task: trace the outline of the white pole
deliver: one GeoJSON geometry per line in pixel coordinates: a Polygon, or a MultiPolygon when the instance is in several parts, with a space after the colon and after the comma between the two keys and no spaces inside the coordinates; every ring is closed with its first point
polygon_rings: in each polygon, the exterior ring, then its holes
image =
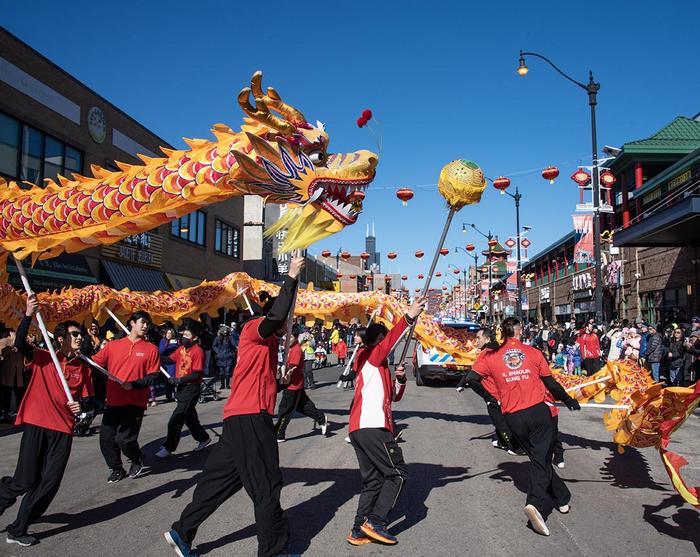
{"type": "Polygon", "coordinates": [[[78,357],[90,365],[104,374],[109,378],[114,381],[121,384],[125,382],[113,375],[107,370],[95,362],[90,358],[86,355],[80,354],[78,357]]]}
{"type": "MultiPolygon", "coordinates": [[[[126,326],[109,308],[105,308],[106,311],[115,322],[128,336],[130,333],[129,329],[126,326]]],[[[164,366],[160,366],[160,370],[169,380],[171,377],[163,367],[164,366]]]]}
{"type": "MultiPolygon", "coordinates": [[[[38,310],[35,315],[37,320],[38,325],[49,352],[66,395],[69,403],[75,402],[72,396],[56,353],[50,338],[41,313],[38,310]]],[[[20,274],[21,280],[28,296],[34,294],[29,283],[24,267],[21,260],[15,257],[16,266],[20,274]]]]}
{"type": "Polygon", "coordinates": [[[585,387],[596,384],[608,381],[612,377],[609,375],[598,379],[565,389],[567,393],[568,392],[572,392],[585,387]]]}
{"type": "Polygon", "coordinates": [[[245,293],[243,290],[242,295],[246,303],[250,315],[254,315],[254,312],[250,302],[249,299],[245,293]]]}
{"type": "MultiPolygon", "coordinates": [[[[581,408],[589,408],[612,409],[616,409],[629,410],[630,406],[626,405],[605,404],[601,403],[580,403],[581,408]]],[[[559,402],[556,404],[564,404],[559,402]]]]}

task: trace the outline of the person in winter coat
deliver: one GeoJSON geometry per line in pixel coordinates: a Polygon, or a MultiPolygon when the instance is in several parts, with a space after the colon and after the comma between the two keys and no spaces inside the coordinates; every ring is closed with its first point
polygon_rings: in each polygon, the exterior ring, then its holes
{"type": "MultiPolygon", "coordinates": [[[[175,364],[170,358],[171,355],[179,346],[177,339],[177,332],[171,327],[166,329],[164,337],[159,341],[159,350],[161,366],[163,366],[170,377],[175,377],[175,364]]],[[[165,391],[166,399],[169,403],[174,399],[174,387],[170,382],[166,380],[165,385],[165,391]]]]}
{"type": "Polygon", "coordinates": [[[658,383],[660,380],[660,369],[662,360],[664,356],[664,347],[663,336],[659,333],[656,325],[649,325],[649,336],[647,342],[647,348],[644,357],[649,364],[651,369],[653,380],[658,383]]]}
{"type": "Polygon", "coordinates": [[[679,327],[673,331],[668,351],[669,367],[669,383],[673,386],[682,386],[683,374],[682,372],[685,354],[685,340],[683,330],[679,327]]]}
{"type": "Polygon", "coordinates": [[[616,326],[609,331],[606,336],[610,339],[610,346],[607,359],[609,361],[616,361],[620,359],[622,346],[622,337],[627,331],[616,326]]]}
{"type": "Polygon", "coordinates": [[[602,354],[598,336],[593,331],[593,324],[587,323],[583,332],[578,336],[577,341],[580,347],[582,362],[582,366],[588,376],[592,375],[600,369],[600,358],[602,354]]]}
{"type": "Polygon", "coordinates": [[[213,342],[212,347],[216,369],[216,375],[221,379],[221,389],[230,389],[230,383],[233,369],[236,363],[237,355],[237,349],[233,339],[230,333],[230,328],[223,324],[219,329],[216,337],[213,342]]]}
{"type": "Polygon", "coordinates": [[[338,360],[338,365],[344,365],[347,357],[348,350],[346,342],[341,337],[336,345],[336,353],[338,360]]]}

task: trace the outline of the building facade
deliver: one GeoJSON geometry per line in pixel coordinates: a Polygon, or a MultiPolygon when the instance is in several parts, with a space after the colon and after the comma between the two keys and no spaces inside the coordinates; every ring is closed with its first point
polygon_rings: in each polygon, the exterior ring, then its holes
{"type": "MultiPolygon", "coordinates": [[[[0,175],[5,181],[30,182],[42,185],[46,179],[57,180],[58,175],[71,177],[73,173],[91,176],[91,166],[96,165],[111,170],[118,170],[115,160],[130,164],[142,164],[137,154],[153,157],[163,156],[159,147],[172,148],[168,143],[98,94],[4,29],[0,27],[0,175]]],[[[216,280],[231,272],[243,270],[243,198],[239,197],[206,207],[171,223],[111,245],[85,250],[77,254],[67,254],[39,263],[29,271],[30,280],[37,290],[42,290],[98,283],[135,290],[177,289],[195,285],[205,279],[216,280]]],[[[10,263],[8,267],[11,283],[20,286],[16,268],[10,263]]]]}

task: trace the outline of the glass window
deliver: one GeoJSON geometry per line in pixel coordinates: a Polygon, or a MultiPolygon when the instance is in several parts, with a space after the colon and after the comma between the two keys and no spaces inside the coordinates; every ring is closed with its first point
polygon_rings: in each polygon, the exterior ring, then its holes
{"type": "Polygon", "coordinates": [[[65,160],[64,165],[66,174],[70,174],[74,172],[81,173],[82,171],[82,153],[76,149],[75,149],[67,145],[65,147],[65,160]]]}
{"type": "Polygon", "coordinates": [[[5,115],[0,113],[0,172],[13,178],[17,177],[20,134],[20,125],[18,121],[5,115]]]}
{"type": "Polygon", "coordinates": [[[193,243],[198,245],[205,246],[206,232],[206,213],[202,211],[198,210],[176,220],[171,223],[171,235],[193,243]]]}
{"type": "Polygon", "coordinates": [[[43,178],[50,178],[56,180],[58,174],[63,172],[63,157],[64,145],[59,141],[49,136],[46,136],[44,154],[44,163],[43,178]]]}
{"type": "Polygon", "coordinates": [[[223,222],[217,219],[215,229],[215,251],[222,254],[238,259],[240,258],[240,232],[238,228],[223,222]]]}
{"type": "Polygon", "coordinates": [[[23,131],[21,166],[20,179],[28,181],[37,184],[41,181],[43,134],[38,130],[24,124],[23,131]]]}

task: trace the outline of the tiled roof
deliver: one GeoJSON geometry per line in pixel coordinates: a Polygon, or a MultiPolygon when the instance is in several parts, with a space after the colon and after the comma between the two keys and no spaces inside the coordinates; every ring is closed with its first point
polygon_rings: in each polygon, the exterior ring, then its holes
{"type": "Polygon", "coordinates": [[[623,149],[625,153],[654,152],[664,151],[669,152],[690,152],[700,147],[700,121],[685,117],[679,116],[670,123],[648,138],[625,143],[623,149]]]}

